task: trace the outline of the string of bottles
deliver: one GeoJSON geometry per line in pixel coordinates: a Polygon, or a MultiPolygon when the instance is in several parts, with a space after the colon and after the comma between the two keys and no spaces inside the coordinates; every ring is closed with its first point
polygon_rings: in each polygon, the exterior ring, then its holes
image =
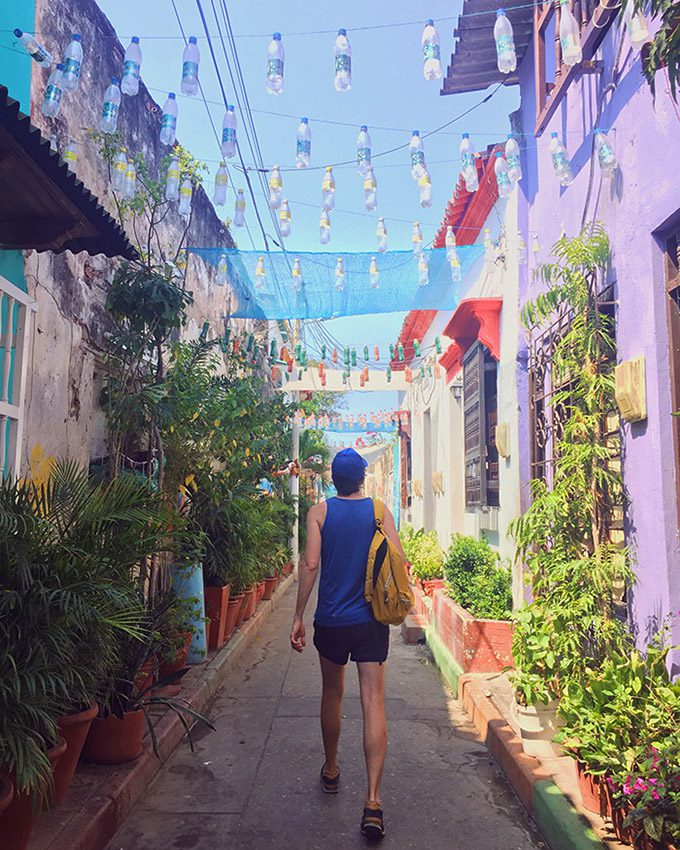
{"type": "Polygon", "coordinates": [[[394,409],[396,410],[383,410],[366,413],[349,414],[345,416],[325,414],[319,415],[307,414],[302,410],[297,410],[293,417],[294,424],[303,429],[324,430],[350,430],[358,426],[366,430],[372,425],[374,430],[385,429],[393,429],[400,424],[405,428],[408,424],[410,414],[408,410],[394,409]]]}

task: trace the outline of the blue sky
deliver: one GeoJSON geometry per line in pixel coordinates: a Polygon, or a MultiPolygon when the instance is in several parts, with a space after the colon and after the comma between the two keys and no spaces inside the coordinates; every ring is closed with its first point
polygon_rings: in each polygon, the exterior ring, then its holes
{"type": "MultiPolygon", "coordinates": [[[[279,164],[282,169],[294,165],[296,131],[300,116],[308,116],[312,133],[312,165],[321,166],[354,158],[359,124],[368,124],[374,154],[409,142],[412,129],[432,130],[480,101],[484,92],[440,97],[440,83],[423,80],[420,39],[425,18],[433,17],[439,29],[444,73],[452,51],[454,18],[463,1],[416,3],[399,0],[347,0],[343,3],[228,2],[237,48],[265,165],[279,164]],[[274,30],[281,31],[286,52],[284,94],[274,97],[265,92],[266,48],[274,30]],[[337,93],[333,84],[333,45],[338,27],[346,27],[353,51],[351,92],[337,93]],[[386,23],[406,25],[377,29],[386,23]],[[301,34],[319,30],[330,31],[322,34],[301,34]]],[[[503,138],[509,129],[508,115],[517,105],[517,91],[502,89],[491,101],[451,127],[425,140],[426,157],[433,184],[434,206],[427,210],[420,209],[415,182],[411,178],[406,149],[373,160],[378,186],[378,209],[372,214],[364,210],[361,180],[354,166],[336,168],[336,209],[332,214],[331,248],[343,251],[373,251],[378,216],[385,217],[391,249],[410,249],[412,221],[420,220],[425,243],[433,238],[457,179],[459,134],[470,131],[478,148],[503,138]]],[[[142,76],[153,96],[162,103],[168,90],[179,91],[183,42],[171,0],[152,0],[134,4],[126,0],[97,0],[126,45],[131,35],[139,35],[143,52],[142,76]]],[[[194,155],[208,163],[213,174],[221,154],[206,114],[208,108],[219,131],[224,111],[221,94],[195,0],[175,0],[186,35],[197,35],[201,54],[200,76],[208,105],[202,99],[179,96],[178,138],[194,155]]],[[[323,171],[283,172],[284,194],[290,202],[293,232],[286,245],[289,251],[320,250],[318,232],[323,171]]],[[[326,328],[345,345],[387,345],[397,337],[403,313],[329,321],[326,328]]],[[[352,393],[349,408],[366,411],[394,406],[397,394],[352,393]]],[[[233,231],[239,247],[261,249],[263,244],[249,199],[247,217],[253,243],[244,229],[233,231]]],[[[212,39],[229,103],[235,99],[220,42],[212,39]]],[[[201,0],[211,36],[218,34],[211,0],[201,0]]],[[[232,167],[229,178],[234,188],[245,188],[244,176],[232,167]]],[[[243,119],[237,115],[246,164],[253,163],[242,131],[243,119]]],[[[233,216],[233,196],[230,192],[227,206],[219,210],[223,216],[233,216]]],[[[264,198],[258,196],[263,219],[269,216],[264,198]]],[[[489,38],[495,18],[489,15],[489,38]]],[[[387,297],[378,289],[376,297],[387,297]]]]}

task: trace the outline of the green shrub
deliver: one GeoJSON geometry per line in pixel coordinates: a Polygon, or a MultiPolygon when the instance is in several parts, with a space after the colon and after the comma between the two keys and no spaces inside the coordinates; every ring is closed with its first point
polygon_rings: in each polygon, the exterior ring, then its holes
{"type": "Polygon", "coordinates": [[[400,531],[400,537],[407,560],[411,565],[411,574],[422,581],[431,580],[443,577],[443,567],[444,555],[439,545],[436,530],[427,532],[423,529],[415,530],[411,525],[406,525],[400,531]]]}
{"type": "Polygon", "coordinates": [[[509,617],[512,604],[511,589],[511,578],[509,569],[500,563],[497,555],[491,548],[485,538],[480,540],[466,535],[454,534],[444,565],[444,576],[446,580],[448,594],[475,617],[486,619],[505,619],[509,617]]]}

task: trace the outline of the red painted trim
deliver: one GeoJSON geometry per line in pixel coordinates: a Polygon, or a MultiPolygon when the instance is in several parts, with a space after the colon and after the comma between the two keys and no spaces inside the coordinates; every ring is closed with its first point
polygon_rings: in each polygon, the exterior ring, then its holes
{"type": "Polygon", "coordinates": [[[445,370],[447,382],[452,380],[462,367],[463,355],[477,339],[487,347],[494,359],[500,360],[500,315],[503,303],[502,298],[472,298],[462,300],[443,333],[454,341],[438,361],[445,370]]]}

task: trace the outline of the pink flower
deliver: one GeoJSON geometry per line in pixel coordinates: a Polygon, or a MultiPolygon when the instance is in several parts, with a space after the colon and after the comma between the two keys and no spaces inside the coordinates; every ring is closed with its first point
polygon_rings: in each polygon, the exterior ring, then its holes
{"type": "Polygon", "coordinates": [[[660,798],[660,796],[656,790],[652,790],[652,798],[655,800],[659,800],[660,798]]]}
{"type": "Polygon", "coordinates": [[[628,782],[623,783],[623,793],[628,796],[630,796],[632,792],[632,790],[628,782]]]}

